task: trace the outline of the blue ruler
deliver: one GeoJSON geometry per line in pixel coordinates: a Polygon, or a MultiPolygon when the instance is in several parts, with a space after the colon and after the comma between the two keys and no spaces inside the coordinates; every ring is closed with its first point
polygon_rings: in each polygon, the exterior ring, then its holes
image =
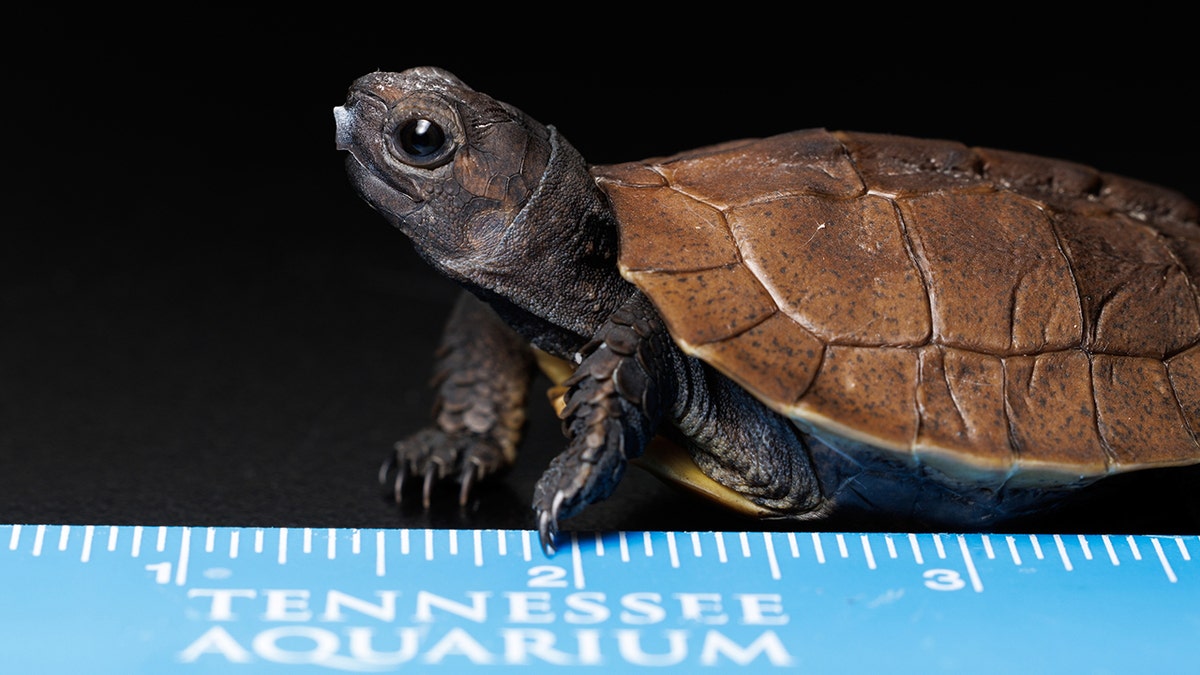
{"type": "Polygon", "coordinates": [[[547,672],[567,667],[696,672],[752,667],[773,672],[1200,672],[1200,536],[929,534],[763,532],[623,532],[565,535],[554,558],[544,556],[532,531],[490,530],[323,529],[0,525],[0,673],[163,673],[460,671],[468,667],[547,672]]]}

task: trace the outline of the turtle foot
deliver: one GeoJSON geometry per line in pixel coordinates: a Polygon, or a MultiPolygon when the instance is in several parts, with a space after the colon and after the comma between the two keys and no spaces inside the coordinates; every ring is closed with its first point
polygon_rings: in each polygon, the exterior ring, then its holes
{"type": "Polygon", "coordinates": [[[459,488],[459,505],[466,506],[473,490],[480,480],[504,468],[506,464],[501,450],[489,439],[469,434],[449,434],[439,429],[427,428],[394,445],[394,450],[379,469],[379,481],[397,504],[404,503],[406,493],[412,491],[411,485],[419,482],[422,506],[430,509],[436,484],[449,481],[457,481],[459,488]]]}
{"type": "Polygon", "coordinates": [[[623,475],[627,462],[620,448],[620,437],[598,447],[570,448],[555,458],[539,480],[535,489],[533,503],[542,549],[548,555],[553,555],[560,520],[573,516],[589,504],[603,500],[612,493],[623,475]]]}

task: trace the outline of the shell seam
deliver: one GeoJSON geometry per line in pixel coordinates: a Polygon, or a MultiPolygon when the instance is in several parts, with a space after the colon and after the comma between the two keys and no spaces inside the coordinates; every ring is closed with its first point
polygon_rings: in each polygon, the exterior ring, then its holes
{"type": "Polygon", "coordinates": [[[1100,417],[1100,407],[1095,382],[1094,355],[1086,350],[1083,351],[1088,360],[1089,372],[1087,383],[1090,388],[1094,413],[1094,419],[1093,423],[1098,439],[1106,457],[1106,474],[1113,474],[1113,467],[1118,463],[1115,451],[1110,445],[1101,428],[1100,417]]]}

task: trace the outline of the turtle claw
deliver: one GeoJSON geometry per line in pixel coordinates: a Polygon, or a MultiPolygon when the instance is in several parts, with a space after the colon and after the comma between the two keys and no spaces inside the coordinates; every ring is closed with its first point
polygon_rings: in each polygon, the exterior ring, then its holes
{"type": "Polygon", "coordinates": [[[465,507],[469,500],[470,493],[476,482],[479,471],[479,465],[474,462],[469,462],[464,464],[462,472],[459,478],[460,489],[459,496],[459,507],[465,507]]]}
{"type": "Polygon", "coordinates": [[[436,462],[431,462],[426,468],[423,485],[422,496],[422,504],[425,509],[429,509],[431,505],[433,488],[435,480],[438,476],[438,466],[436,462]]]}
{"type": "Polygon", "coordinates": [[[561,490],[556,495],[550,511],[538,511],[538,526],[540,543],[545,556],[553,556],[556,551],[555,540],[558,533],[558,512],[565,495],[561,490]]]}

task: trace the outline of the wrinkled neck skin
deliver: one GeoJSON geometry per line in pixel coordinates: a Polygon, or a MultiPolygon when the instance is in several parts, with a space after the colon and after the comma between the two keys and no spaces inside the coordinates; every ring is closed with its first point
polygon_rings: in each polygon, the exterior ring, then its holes
{"type": "Polygon", "coordinates": [[[552,152],[544,175],[527,203],[507,227],[498,244],[468,258],[433,261],[443,272],[493,307],[505,322],[538,348],[570,361],[610,314],[634,293],[634,287],[621,277],[617,268],[618,234],[614,214],[592,178],[582,157],[553,127],[549,127],[552,152]]]}

